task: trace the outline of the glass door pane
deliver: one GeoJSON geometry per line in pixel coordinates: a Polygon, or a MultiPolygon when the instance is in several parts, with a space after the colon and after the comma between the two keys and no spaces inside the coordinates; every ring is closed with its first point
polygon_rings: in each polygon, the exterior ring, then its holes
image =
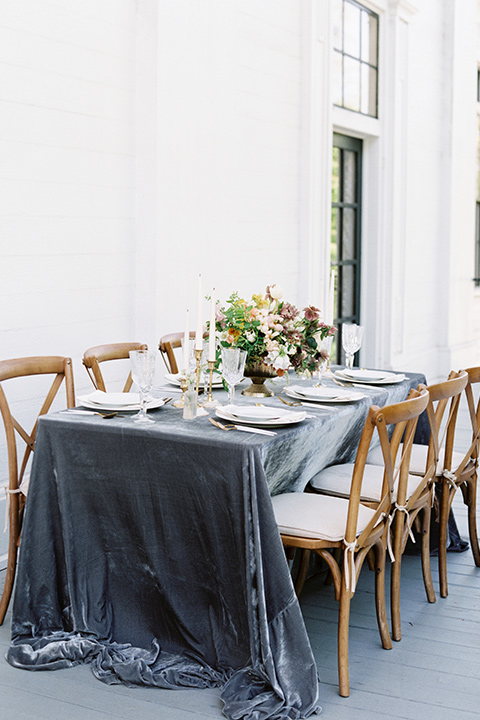
{"type": "Polygon", "coordinates": [[[361,196],[362,158],[362,140],[334,133],[333,144],[332,195],[332,217],[330,262],[335,274],[334,322],[338,329],[332,352],[332,361],[340,364],[344,362],[341,340],[342,323],[360,323],[360,300],[361,196]]]}

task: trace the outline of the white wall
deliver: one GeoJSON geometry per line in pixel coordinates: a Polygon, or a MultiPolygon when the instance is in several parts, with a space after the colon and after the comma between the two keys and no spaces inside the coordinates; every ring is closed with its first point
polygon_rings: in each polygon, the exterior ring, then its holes
{"type": "Polygon", "coordinates": [[[405,355],[410,354],[410,365],[423,362],[429,376],[443,376],[452,368],[478,364],[478,338],[474,334],[474,285],[472,281],[474,264],[476,149],[477,140],[476,117],[476,82],[477,70],[476,25],[477,1],[473,0],[438,3],[433,0],[422,0],[411,24],[409,41],[408,178],[407,250],[409,278],[406,284],[405,313],[408,334],[405,355]],[[426,37],[430,38],[428,45],[421,41],[426,37]]]}
{"type": "Polygon", "coordinates": [[[79,358],[87,346],[129,335],[134,330],[133,313],[134,285],[133,263],[134,253],[133,99],[133,63],[135,32],[135,0],[88,0],[82,1],[3,0],[0,9],[0,243],[0,332],[2,357],[42,354],[64,354],[79,358]]]}
{"type": "MultiPolygon", "coordinates": [[[[0,13],[0,358],[53,354],[72,356],[78,391],[91,385],[79,361],[85,349],[93,344],[132,337],[134,330],[134,134],[133,130],[135,11],[135,0],[1,0],[0,13]]],[[[20,391],[12,381],[4,384],[16,415],[29,431],[40,406],[36,393],[46,391],[40,383],[32,383],[20,391]]],[[[0,435],[0,481],[6,478],[4,438],[0,435]]]]}
{"type": "MultiPolygon", "coordinates": [[[[155,347],[161,334],[183,328],[185,307],[195,308],[196,273],[202,272],[206,294],[214,285],[221,300],[234,289],[247,296],[277,281],[292,302],[305,301],[305,281],[320,291],[328,228],[328,177],[332,122],[329,105],[329,2],[323,0],[91,0],[2,0],[0,11],[0,357],[55,353],[73,356],[78,391],[90,387],[79,359],[88,345],[135,338],[155,347]],[[311,183],[308,153],[321,156],[311,183]]],[[[404,27],[406,67],[394,77],[407,85],[400,128],[401,150],[388,154],[388,125],[377,138],[363,125],[368,148],[366,200],[370,203],[366,258],[374,264],[382,242],[388,247],[393,222],[399,213],[405,225],[392,258],[386,254],[376,269],[375,283],[383,283],[382,292],[365,297],[365,314],[383,329],[383,336],[369,335],[373,357],[396,368],[423,369],[429,377],[446,372],[452,364],[475,364],[479,350],[479,297],[471,282],[473,205],[470,197],[476,142],[469,78],[475,77],[477,54],[472,65],[472,37],[477,0],[367,1],[387,18],[398,8],[409,9],[408,28],[404,27]],[[400,155],[406,169],[403,203],[388,208],[382,193],[396,168],[387,164],[400,155]]],[[[382,78],[388,77],[391,59],[386,51],[382,78]]],[[[322,305],[322,296],[309,299],[322,305]]]]}
{"type": "Polygon", "coordinates": [[[267,284],[280,283],[292,300],[296,301],[298,262],[299,145],[300,43],[300,23],[297,3],[269,0],[207,0],[198,4],[188,0],[168,0],[158,5],[157,196],[156,267],[149,264],[151,253],[144,256],[144,273],[150,277],[155,271],[157,283],[155,327],[158,336],[184,328],[184,307],[194,310],[197,273],[202,273],[205,293],[215,286],[218,297],[224,300],[234,289],[249,297],[252,292],[263,292],[267,284]]]}

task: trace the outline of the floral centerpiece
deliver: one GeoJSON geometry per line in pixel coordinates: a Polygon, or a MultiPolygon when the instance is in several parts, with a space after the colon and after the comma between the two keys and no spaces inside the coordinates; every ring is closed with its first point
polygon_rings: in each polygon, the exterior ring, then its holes
{"type": "Polygon", "coordinates": [[[247,351],[247,366],[262,365],[268,370],[264,375],[283,375],[290,367],[299,372],[310,374],[316,371],[327,356],[320,346],[321,340],[335,333],[336,328],[323,322],[318,308],[311,305],[301,311],[293,305],[282,299],[282,289],[276,285],[266,287],[266,294],[254,294],[250,301],[243,300],[235,291],[228,299],[223,308],[216,308],[216,328],[219,334],[220,345],[224,347],[235,346],[247,351]]]}

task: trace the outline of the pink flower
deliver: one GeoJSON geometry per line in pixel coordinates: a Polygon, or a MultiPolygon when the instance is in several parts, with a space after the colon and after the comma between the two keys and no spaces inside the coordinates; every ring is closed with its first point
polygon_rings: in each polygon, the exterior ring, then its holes
{"type": "Polygon", "coordinates": [[[284,302],[280,311],[282,317],[289,320],[293,320],[298,314],[298,309],[294,306],[288,302],[284,302]]]}
{"type": "Polygon", "coordinates": [[[308,306],[304,311],[304,315],[306,320],[310,322],[311,322],[319,318],[320,312],[316,307],[312,306],[308,306]]]}

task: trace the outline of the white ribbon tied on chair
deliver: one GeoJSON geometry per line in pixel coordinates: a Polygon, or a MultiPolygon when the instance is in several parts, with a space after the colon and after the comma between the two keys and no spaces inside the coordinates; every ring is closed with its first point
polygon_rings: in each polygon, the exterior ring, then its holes
{"type": "Polygon", "coordinates": [[[19,488],[11,489],[6,486],[4,488],[6,496],[6,503],[5,518],[4,533],[6,533],[8,529],[9,516],[10,504],[10,496],[13,494],[18,494],[22,493],[26,498],[28,490],[30,477],[29,473],[26,473],[21,482],[19,488]]]}
{"type": "Polygon", "coordinates": [[[391,540],[391,526],[393,522],[395,515],[397,511],[406,513],[406,519],[409,535],[413,543],[417,542],[416,541],[411,528],[410,523],[409,512],[407,506],[402,506],[395,502],[395,507],[389,517],[388,523],[387,546],[391,562],[395,562],[395,557],[393,551],[391,540]]]}
{"type": "Polygon", "coordinates": [[[448,483],[452,488],[456,489],[457,487],[456,480],[457,482],[457,476],[452,471],[443,469],[445,470],[442,471],[442,476],[445,477],[448,483]]]}
{"type": "Polygon", "coordinates": [[[356,585],[356,573],[354,555],[357,543],[354,541],[350,543],[344,541],[344,572],[346,588],[349,591],[354,592],[356,585]]]}
{"type": "Polygon", "coordinates": [[[10,495],[14,494],[18,494],[22,492],[20,488],[15,489],[13,490],[7,487],[4,487],[5,492],[6,496],[6,503],[5,518],[4,533],[6,533],[8,529],[9,514],[10,506],[10,495]]]}

